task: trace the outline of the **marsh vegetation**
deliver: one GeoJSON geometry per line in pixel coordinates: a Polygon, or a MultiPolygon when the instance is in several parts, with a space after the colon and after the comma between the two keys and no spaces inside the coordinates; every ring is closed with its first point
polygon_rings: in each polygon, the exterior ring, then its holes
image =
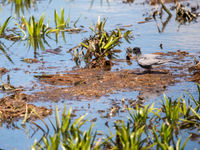
{"type": "Polygon", "coordinates": [[[73,1],[3,0],[0,3],[0,74],[1,78],[0,95],[0,119],[1,131],[5,136],[0,138],[0,149],[31,149],[35,150],[46,149],[143,149],[194,149],[199,147],[200,107],[200,80],[199,45],[200,41],[199,18],[200,14],[199,1],[164,1],[160,0],[138,1],[131,0],[117,1],[106,0],[90,1],[77,0],[73,1]],[[164,59],[169,59],[172,63],[161,65],[153,69],[152,73],[147,73],[136,64],[131,48],[137,46],[142,47],[145,53],[154,53],[164,59]],[[14,142],[15,139],[20,139],[19,142],[14,142]],[[148,98],[155,94],[154,98],[148,98]],[[25,141],[29,141],[24,146],[25,141]]]}
{"type": "MultiPolygon", "coordinates": [[[[197,86],[199,93],[199,98],[196,100],[193,96],[188,93],[190,98],[186,101],[182,96],[174,100],[173,100],[165,95],[161,103],[161,108],[156,108],[154,104],[145,106],[136,104],[133,108],[127,107],[123,107],[129,114],[127,123],[123,120],[119,120],[115,121],[114,125],[114,134],[110,129],[109,123],[104,126],[109,129],[109,133],[103,133],[103,135],[101,131],[94,131],[93,128],[94,124],[92,123],[88,129],[82,131],[81,127],[88,123],[90,124],[88,119],[85,119],[87,115],[82,116],[73,121],[71,117],[72,113],[72,108],[69,109],[68,113],[66,113],[66,106],[64,109],[60,118],[59,112],[57,106],[55,109],[55,120],[56,124],[51,123],[54,130],[54,134],[42,137],[41,141],[37,142],[37,140],[32,147],[32,149],[60,149],[58,148],[67,149],[174,149],[178,150],[180,149],[184,149],[191,136],[196,136],[195,132],[189,135],[188,136],[185,141],[182,140],[180,135],[183,130],[189,130],[194,129],[199,130],[199,121],[200,117],[199,113],[200,107],[199,103],[200,93],[200,85],[197,86]]],[[[48,121],[52,122],[51,120],[48,121]]]]}

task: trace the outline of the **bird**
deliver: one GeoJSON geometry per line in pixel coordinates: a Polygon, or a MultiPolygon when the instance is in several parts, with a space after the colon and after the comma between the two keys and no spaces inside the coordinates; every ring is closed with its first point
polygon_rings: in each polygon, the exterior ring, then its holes
{"type": "Polygon", "coordinates": [[[133,50],[133,54],[137,55],[136,56],[136,60],[139,66],[145,69],[147,69],[147,71],[151,72],[152,67],[153,68],[152,66],[156,66],[166,63],[170,62],[170,60],[165,60],[158,57],[161,55],[151,54],[142,54],[140,48],[138,47],[134,47],[133,50]]]}

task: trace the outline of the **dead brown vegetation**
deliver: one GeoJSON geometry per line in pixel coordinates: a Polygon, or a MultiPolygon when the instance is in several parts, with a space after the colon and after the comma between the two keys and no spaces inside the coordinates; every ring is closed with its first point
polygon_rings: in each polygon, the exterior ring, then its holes
{"type": "Polygon", "coordinates": [[[6,120],[7,123],[11,122],[20,118],[24,118],[26,114],[27,116],[27,120],[34,120],[40,118],[40,117],[43,118],[48,115],[52,113],[52,110],[44,107],[36,107],[35,105],[27,103],[28,99],[30,99],[30,96],[22,93],[20,92],[18,92],[14,94],[0,99],[0,118],[1,122],[4,122],[6,120]],[[38,113],[33,113],[36,112],[38,113]]]}

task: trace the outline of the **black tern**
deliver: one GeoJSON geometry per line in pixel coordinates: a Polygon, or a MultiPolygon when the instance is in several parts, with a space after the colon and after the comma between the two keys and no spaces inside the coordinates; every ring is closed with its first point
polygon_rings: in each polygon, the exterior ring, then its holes
{"type": "Polygon", "coordinates": [[[160,65],[166,63],[170,62],[170,60],[165,60],[158,57],[161,55],[151,54],[142,54],[140,49],[139,47],[135,47],[134,49],[133,47],[133,54],[137,55],[136,56],[136,60],[139,66],[148,70],[148,71],[152,71],[151,70],[153,67],[152,66],[160,65]]]}

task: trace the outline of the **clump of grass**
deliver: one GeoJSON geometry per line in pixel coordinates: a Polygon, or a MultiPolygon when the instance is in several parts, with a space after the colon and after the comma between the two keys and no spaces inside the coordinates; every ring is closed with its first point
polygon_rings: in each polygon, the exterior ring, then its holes
{"type": "Polygon", "coordinates": [[[152,106],[148,105],[143,108],[138,106],[139,105],[136,105],[136,109],[129,108],[129,112],[130,116],[129,121],[134,125],[132,126],[136,129],[141,127],[142,126],[146,125],[148,118],[149,120],[149,115],[154,109],[152,104],[152,106]]]}
{"type": "Polygon", "coordinates": [[[44,13],[40,18],[37,22],[34,16],[32,16],[27,21],[25,17],[22,17],[21,21],[21,25],[20,26],[17,22],[16,24],[21,31],[21,32],[25,35],[20,37],[24,40],[25,38],[26,40],[27,35],[26,30],[28,33],[28,38],[27,47],[30,48],[32,46],[34,49],[34,56],[36,59],[37,49],[41,48],[43,50],[45,49],[44,44],[44,43],[49,46],[49,45],[45,39],[46,36],[54,30],[49,27],[49,23],[45,24],[44,22],[45,16],[44,13]]]}
{"type": "Polygon", "coordinates": [[[106,59],[110,60],[117,57],[118,55],[116,54],[122,51],[114,49],[115,47],[120,45],[121,43],[121,39],[123,38],[128,41],[131,37],[131,31],[129,30],[122,34],[122,31],[119,29],[113,30],[110,32],[106,32],[104,28],[106,23],[106,19],[104,17],[103,21],[100,21],[100,16],[95,27],[93,26],[92,25],[90,29],[93,31],[94,35],[92,35],[88,38],[84,40],[80,43],[81,50],[77,52],[77,50],[76,48],[74,52],[80,55],[73,55],[77,58],[73,59],[77,61],[75,62],[80,62],[82,58],[85,62],[87,66],[92,67],[97,66],[103,66],[106,59]]]}
{"type": "Polygon", "coordinates": [[[63,40],[66,42],[64,30],[66,27],[66,23],[69,27],[69,16],[65,22],[64,11],[64,10],[62,7],[61,12],[60,18],[56,10],[54,12],[54,19],[56,27],[56,42],[58,40],[58,36],[60,31],[63,31],[61,32],[63,40]]]}
{"type": "MultiPolygon", "coordinates": [[[[154,105],[140,106],[136,106],[136,109],[128,108],[130,117],[129,117],[127,122],[123,121],[119,122],[116,121],[114,125],[114,135],[111,131],[109,127],[110,135],[101,135],[107,137],[100,140],[96,139],[97,131],[92,133],[93,123],[86,132],[79,129],[88,121],[84,119],[86,115],[79,118],[72,122],[71,115],[71,108],[67,114],[65,114],[66,109],[64,109],[61,122],[58,114],[58,110],[56,107],[56,122],[55,126],[51,121],[54,131],[53,136],[43,137],[42,143],[35,143],[32,147],[32,149],[59,149],[60,146],[63,149],[113,149],[118,150],[123,149],[127,150],[132,149],[149,149],[178,150],[182,150],[186,148],[187,143],[190,139],[191,135],[190,135],[183,141],[181,137],[179,137],[180,133],[181,127],[185,125],[184,129],[193,127],[195,130],[199,128],[200,117],[199,112],[199,103],[200,95],[198,100],[195,100],[193,96],[189,95],[191,100],[195,103],[191,105],[185,103],[184,99],[180,97],[180,98],[173,101],[169,98],[164,95],[164,100],[160,108],[155,108],[154,105]]],[[[200,86],[198,83],[197,87],[200,94],[200,86]]],[[[188,131],[191,133],[191,130],[188,131]]]]}
{"type": "Polygon", "coordinates": [[[175,144],[174,139],[174,128],[170,125],[166,125],[168,124],[163,123],[160,130],[156,131],[156,127],[155,126],[153,127],[154,141],[157,149],[170,150],[183,150],[185,147],[190,137],[190,136],[186,139],[182,146],[180,146],[181,140],[181,138],[178,138],[177,142],[175,144]]]}
{"type": "Polygon", "coordinates": [[[166,96],[167,95],[164,95],[165,103],[163,100],[163,110],[165,114],[165,117],[164,118],[166,119],[167,123],[173,126],[175,126],[179,123],[179,119],[181,118],[183,114],[182,115],[182,110],[180,102],[181,102],[181,96],[178,100],[178,103],[177,100],[173,101],[172,101],[171,97],[169,100],[166,96]]]}
{"type": "Polygon", "coordinates": [[[36,38],[43,37],[50,32],[50,28],[48,27],[48,23],[46,26],[44,23],[45,15],[43,14],[40,18],[38,22],[36,20],[34,16],[32,16],[28,19],[30,20],[26,20],[26,19],[24,16],[22,19],[22,25],[23,23],[26,27],[26,29],[21,28],[18,24],[18,26],[24,34],[26,36],[25,30],[27,29],[29,36],[30,37],[36,38]]]}
{"type": "Polygon", "coordinates": [[[56,112],[55,122],[56,120],[56,125],[53,124],[51,120],[50,121],[54,130],[54,136],[44,137],[43,138],[42,144],[41,144],[37,142],[36,141],[32,147],[32,150],[45,149],[50,149],[57,150],[61,147],[63,149],[81,149],[85,150],[94,149],[98,149],[100,146],[99,142],[95,143],[96,136],[96,132],[94,133],[92,132],[93,124],[91,125],[87,131],[82,132],[80,128],[88,121],[83,119],[87,116],[85,115],[78,118],[73,122],[72,123],[71,114],[72,109],[69,110],[67,114],[66,113],[66,106],[63,111],[61,120],[60,120],[58,112],[58,108],[56,108],[55,114],[56,112]]]}
{"type": "Polygon", "coordinates": [[[60,18],[56,10],[54,10],[54,17],[56,28],[63,29],[66,27],[66,21],[68,26],[69,26],[69,16],[65,22],[64,11],[64,10],[62,7],[61,11],[61,15],[60,18]]]}
{"type": "MultiPolygon", "coordinates": [[[[69,13],[67,18],[65,20],[64,12],[64,8],[62,8],[61,11],[60,17],[57,11],[55,9],[54,12],[54,20],[56,27],[56,29],[60,29],[62,32],[62,30],[65,31],[71,31],[69,30],[65,30],[65,28],[70,28],[70,13],[69,13]]],[[[79,16],[74,22],[73,25],[74,28],[76,28],[76,25],[80,18],[79,16]]]]}
{"type": "Polygon", "coordinates": [[[54,20],[55,24],[56,28],[55,26],[56,29],[52,30],[52,32],[56,32],[56,41],[58,41],[58,36],[60,32],[61,32],[63,40],[64,40],[65,43],[66,41],[65,36],[65,32],[74,32],[82,30],[80,29],[76,29],[76,25],[80,18],[80,16],[76,21],[75,19],[74,25],[73,23],[74,28],[70,28],[70,12],[67,18],[65,19],[64,13],[64,9],[62,7],[60,17],[57,11],[55,9],[54,12],[54,20]]]}
{"type": "Polygon", "coordinates": [[[145,143],[146,138],[144,138],[144,126],[142,126],[138,128],[133,130],[133,129],[130,124],[131,123],[127,123],[127,125],[125,125],[124,121],[119,125],[115,125],[116,133],[116,140],[113,145],[113,149],[127,149],[125,150],[132,149],[139,149],[146,148],[145,143]]]}

